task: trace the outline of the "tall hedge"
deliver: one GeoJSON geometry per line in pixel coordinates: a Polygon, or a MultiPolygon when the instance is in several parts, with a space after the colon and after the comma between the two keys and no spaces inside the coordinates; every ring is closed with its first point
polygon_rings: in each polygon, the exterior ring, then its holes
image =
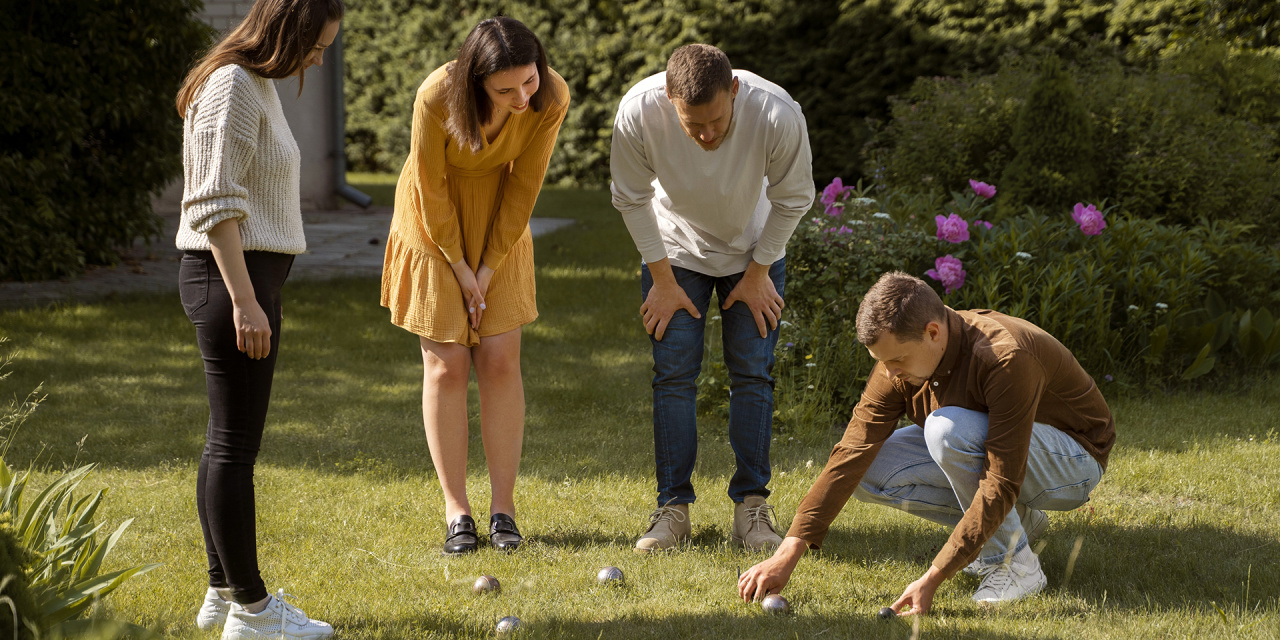
{"type": "Polygon", "coordinates": [[[1206,29],[1223,31],[1239,42],[1273,39],[1277,30],[1266,31],[1270,7],[1264,0],[1234,0],[1209,13],[1187,10],[1200,0],[1060,0],[1056,2],[974,2],[970,0],[633,0],[621,3],[578,0],[350,0],[345,24],[348,165],[357,170],[398,172],[407,154],[413,93],[429,71],[454,57],[464,35],[479,19],[503,13],[524,21],[545,41],[552,65],[568,80],[574,99],[547,177],[554,182],[587,185],[607,185],[609,137],[618,99],[632,83],[663,68],[671,50],[685,43],[706,42],[723,48],[737,67],[754,71],[786,88],[805,109],[815,155],[814,177],[823,183],[838,175],[850,182],[861,175],[861,148],[871,138],[873,121],[887,119],[890,97],[907,92],[916,78],[995,70],[1004,54],[1054,51],[1072,60],[1078,52],[1132,46],[1151,53],[1184,35],[1206,29]]]}
{"type": "Polygon", "coordinates": [[[207,46],[211,30],[192,17],[201,0],[0,0],[0,125],[0,275],[0,279],[38,280],[78,273],[85,264],[114,264],[118,248],[159,232],[159,220],[151,211],[150,195],[181,173],[181,122],[173,108],[173,99],[192,59],[207,46]]]}

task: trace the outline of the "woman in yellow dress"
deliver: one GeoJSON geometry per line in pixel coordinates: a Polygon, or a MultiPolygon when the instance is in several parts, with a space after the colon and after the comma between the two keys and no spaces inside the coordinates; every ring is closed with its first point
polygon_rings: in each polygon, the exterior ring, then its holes
{"type": "Polygon", "coordinates": [[[419,336],[424,366],[423,415],[427,442],[444,496],[447,531],[443,552],[452,555],[476,550],[478,537],[466,491],[468,376],[474,365],[480,396],[482,436],[491,485],[489,539],[496,548],[513,551],[523,541],[515,520],[514,488],[522,449],[525,405],[520,367],[521,327],[537,318],[532,239],[528,224],[570,98],[565,81],[547,66],[545,51],[537,37],[518,20],[500,17],[485,20],[470,31],[456,59],[431,73],[416,93],[410,153],[399,178],[382,279],[381,304],[390,310],[392,323],[419,336]]]}

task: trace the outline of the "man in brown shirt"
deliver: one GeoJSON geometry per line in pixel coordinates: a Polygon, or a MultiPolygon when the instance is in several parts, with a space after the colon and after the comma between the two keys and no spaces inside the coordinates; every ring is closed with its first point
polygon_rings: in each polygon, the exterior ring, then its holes
{"type": "Polygon", "coordinates": [[[1028,321],[986,310],[953,311],[923,281],[902,273],[886,273],[867,293],[857,315],[858,339],[878,361],[841,441],[799,507],[786,538],[773,556],[740,576],[740,594],[746,601],[781,591],[807,548],[819,548],[836,516],[851,496],[896,508],[956,528],[925,574],[910,585],[892,607],[896,612],[927,613],[938,585],[961,570],[985,577],[973,599],[993,604],[1035,594],[1047,581],[1029,544],[1048,526],[1044,510],[1066,511],[1084,504],[1103,473],[1115,436],[1114,420],[1097,386],[1064,345],[1028,321]],[[897,429],[903,415],[915,424],[897,429]]]}

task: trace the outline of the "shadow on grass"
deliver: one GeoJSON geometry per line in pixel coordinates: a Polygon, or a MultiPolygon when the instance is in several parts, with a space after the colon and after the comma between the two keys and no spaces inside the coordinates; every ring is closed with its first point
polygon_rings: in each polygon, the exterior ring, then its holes
{"type": "MultiPolygon", "coordinates": [[[[1200,522],[1173,526],[1123,526],[1106,522],[1074,522],[1050,526],[1040,558],[1048,582],[1047,591],[1130,610],[1168,611],[1189,606],[1253,607],[1260,602],[1266,607],[1280,592],[1280,566],[1273,560],[1280,542],[1276,537],[1237,532],[1228,526],[1200,522]],[[1073,563],[1071,558],[1076,540],[1082,543],[1073,563]]],[[[928,532],[909,525],[906,516],[883,527],[849,527],[848,520],[838,520],[820,553],[859,567],[872,568],[888,560],[916,565],[922,575],[950,532],[935,528],[928,532]]],[[[981,579],[959,574],[953,579],[967,590],[976,590],[981,579]]]]}
{"type": "MultiPolygon", "coordinates": [[[[851,613],[847,616],[806,613],[801,606],[789,615],[769,615],[750,605],[744,603],[740,614],[666,615],[656,612],[651,616],[625,615],[611,620],[589,621],[556,617],[548,618],[528,617],[522,620],[519,638],[649,639],[668,640],[675,638],[788,638],[797,637],[864,638],[870,640],[904,640],[912,636],[912,624],[906,619],[881,621],[868,614],[851,613]]],[[[374,637],[383,637],[383,632],[425,635],[434,633],[453,638],[493,637],[493,627],[480,628],[443,615],[429,615],[398,620],[355,620],[341,626],[343,631],[361,633],[374,637]]],[[[1057,638],[1052,635],[1016,635],[983,632],[982,637],[992,640],[1008,640],[1032,638],[1057,638]]],[[[928,630],[929,621],[925,621],[921,626],[928,630]]]]}

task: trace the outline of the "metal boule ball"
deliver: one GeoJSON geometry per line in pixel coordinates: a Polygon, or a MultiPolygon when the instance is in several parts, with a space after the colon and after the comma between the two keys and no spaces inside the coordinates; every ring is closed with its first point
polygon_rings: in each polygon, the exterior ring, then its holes
{"type": "Polygon", "coordinates": [[[880,609],[877,615],[879,619],[884,620],[890,620],[896,617],[897,613],[890,607],[884,607],[880,609]]]}
{"type": "Polygon", "coordinates": [[[499,620],[496,626],[496,633],[509,633],[517,631],[520,627],[521,623],[519,618],[512,616],[506,616],[499,620]]]}
{"type": "Polygon", "coordinates": [[[608,566],[599,570],[597,577],[598,584],[603,586],[616,585],[620,585],[625,581],[625,577],[621,569],[612,566],[608,566]]]}
{"type": "Polygon", "coordinates": [[[763,610],[769,613],[780,614],[784,614],[790,612],[790,607],[788,601],[782,596],[778,594],[771,594],[764,597],[761,602],[761,606],[763,610]]]}
{"type": "Polygon", "coordinates": [[[495,577],[487,575],[483,575],[478,577],[473,585],[473,592],[480,595],[488,593],[500,594],[501,588],[499,580],[495,577]]]}

